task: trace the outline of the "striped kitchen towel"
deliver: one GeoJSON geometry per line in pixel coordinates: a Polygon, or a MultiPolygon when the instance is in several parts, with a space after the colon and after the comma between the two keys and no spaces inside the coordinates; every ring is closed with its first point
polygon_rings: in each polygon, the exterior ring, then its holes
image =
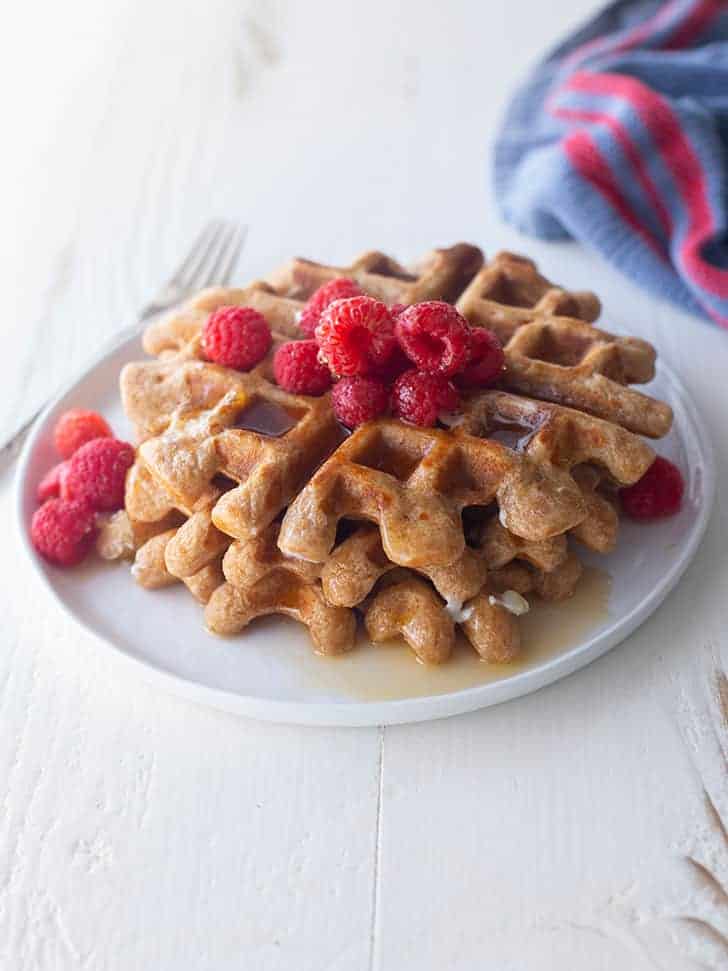
{"type": "Polygon", "coordinates": [[[506,219],[525,232],[549,239],[575,238],[591,244],[639,283],[689,309],[706,314],[728,328],[728,0],[623,0],[613,3],[541,61],[508,106],[495,148],[494,169],[496,196],[506,219]]]}

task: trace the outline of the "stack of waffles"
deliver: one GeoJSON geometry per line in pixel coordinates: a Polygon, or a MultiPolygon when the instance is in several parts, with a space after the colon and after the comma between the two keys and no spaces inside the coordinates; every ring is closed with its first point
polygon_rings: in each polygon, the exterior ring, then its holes
{"type": "Polygon", "coordinates": [[[581,576],[580,548],[608,554],[616,545],[618,526],[617,489],[639,480],[655,456],[642,437],[659,438],[670,429],[670,407],[634,389],[653,377],[655,352],[645,341],[612,335],[591,325],[601,309],[594,294],[563,291],[540,275],[532,261],[504,252],[487,264],[476,246],[459,244],[432,252],[411,271],[380,252],[367,252],[348,267],[332,267],[297,258],[272,276],[242,289],[210,289],[146,331],[143,346],[151,358],[125,367],[120,380],[124,408],[137,433],[137,457],[127,481],[125,509],[111,517],[100,532],[98,549],[108,559],[132,559],[132,576],[147,589],[182,582],[205,607],[205,623],[213,633],[236,634],[261,615],[286,614],[306,625],[318,653],[335,655],[353,647],[360,619],[371,642],[403,637],[421,661],[440,664],[451,655],[458,627],[483,660],[508,663],[520,653],[518,617],[529,608],[529,598],[568,600],[581,576]],[[472,325],[491,328],[503,342],[507,367],[496,388],[471,393],[448,424],[422,429],[389,417],[370,422],[349,434],[336,422],[329,397],[294,396],[274,384],[271,357],[281,342],[301,337],[296,321],[307,299],[325,282],[341,276],[353,278],[365,293],[391,304],[438,299],[454,303],[472,325]],[[252,306],[264,314],[274,335],[271,354],[250,372],[241,373],[205,361],[200,342],[202,328],[214,309],[232,305],[252,306]]]}

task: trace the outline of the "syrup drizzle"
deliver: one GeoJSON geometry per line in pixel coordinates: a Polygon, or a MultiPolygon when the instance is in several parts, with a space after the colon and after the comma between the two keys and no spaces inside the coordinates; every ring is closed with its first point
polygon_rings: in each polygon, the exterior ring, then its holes
{"type": "Polygon", "coordinates": [[[297,660],[301,679],[309,689],[319,694],[343,696],[358,701],[382,701],[449,693],[503,680],[538,666],[575,646],[607,618],[611,577],[605,571],[587,567],[571,599],[558,603],[550,603],[534,600],[530,612],[519,619],[523,648],[522,659],[510,664],[491,664],[483,662],[461,634],[453,655],[444,665],[430,666],[419,664],[409,648],[401,640],[371,646],[363,633],[353,652],[336,657],[321,657],[303,653],[297,660]]]}
{"type": "Polygon", "coordinates": [[[262,398],[256,398],[250,405],[238,414],[232,428],[251,431],[269,437],[281,437],[297,424],[297,418],[288,411],[274,402],[269,401],[262,398]]]}

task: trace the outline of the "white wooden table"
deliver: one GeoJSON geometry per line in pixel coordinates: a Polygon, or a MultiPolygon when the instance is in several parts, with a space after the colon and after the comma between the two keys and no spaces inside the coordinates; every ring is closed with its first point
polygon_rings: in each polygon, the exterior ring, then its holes
{"type": "Polygon", "coordinates": [[[7,363],[0,416],[1,439],[143,303],[210,215],[232,216],[251,224],[240,279],[259,275],[294,253],[335,262],[371,245],[410,258],[434,245],[470,238],[487,248],[525,246],[558,281],[594,287],[604,298],[606,318],[650,338],[689,386],[714,434],[720,475],[718,504],[704,545],[682,583],[656,615],[622,646],[578,674],[529,698],[449,721],[381,730],[312,730],[242,721],[162,696],[119,670],[44,597],[12,539],[9,475],[0,482],[4,547],[0,562],[0,968],[9,971],[179,971],[384,971],[727,968],[728,964],[728,864],[726,760],[728,756],[728,517],[722,485],[728,474],[728,334],[648,298],[596,258],[577,248],[524,241],[500,224],[488,195],[486,153],[506,92],[536,56],[595,5],[587,0],[428,3],[222,0],[77,0],[57,5],[29,0],[11,12],[0,87],[6,137],[2,158],[3,350],[7,363]]]}

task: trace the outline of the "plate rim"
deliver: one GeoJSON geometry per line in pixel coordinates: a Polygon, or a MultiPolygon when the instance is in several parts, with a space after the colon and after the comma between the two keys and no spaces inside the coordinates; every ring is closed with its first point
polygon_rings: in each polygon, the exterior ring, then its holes
{"type": "Polygon", "coordinates": [[[114,661],[165,692],[217,710],[269,722],[328,727],[365,727],[422,722],[463,714],[525,696],[567,677],[608,652],[632,634],[660,605],[675,586],[696,555],[713,511],[716,489],[715,455],[711,437],[691,394],[675,372],[664,362],[657,363],[657,372],[668,381],[689,422],[703,466],[703,489],[706,497],[679,557],[656,585],[630,611],[601,632],[536,666],[500,681],[491,682],[439,695],[426,695],[403,699],[342,702],[324,701],[285,701],[272,698],[259,698],[205,685],[165,669],[155,662],[129,653],[91,623],[83,620],[61,596],[40,563],[24,526],[25,485],[31,457],[49,416],[61,400],[81,384],[88,374],[113,354],[140,337],[144,327],[136,322],[111,336],[47,403],[33,424],[20,455],[14,479],[13,507],[16,534],[36,576],[59,608],[96,641],[112,649],[109,655],[114,661]]]}

